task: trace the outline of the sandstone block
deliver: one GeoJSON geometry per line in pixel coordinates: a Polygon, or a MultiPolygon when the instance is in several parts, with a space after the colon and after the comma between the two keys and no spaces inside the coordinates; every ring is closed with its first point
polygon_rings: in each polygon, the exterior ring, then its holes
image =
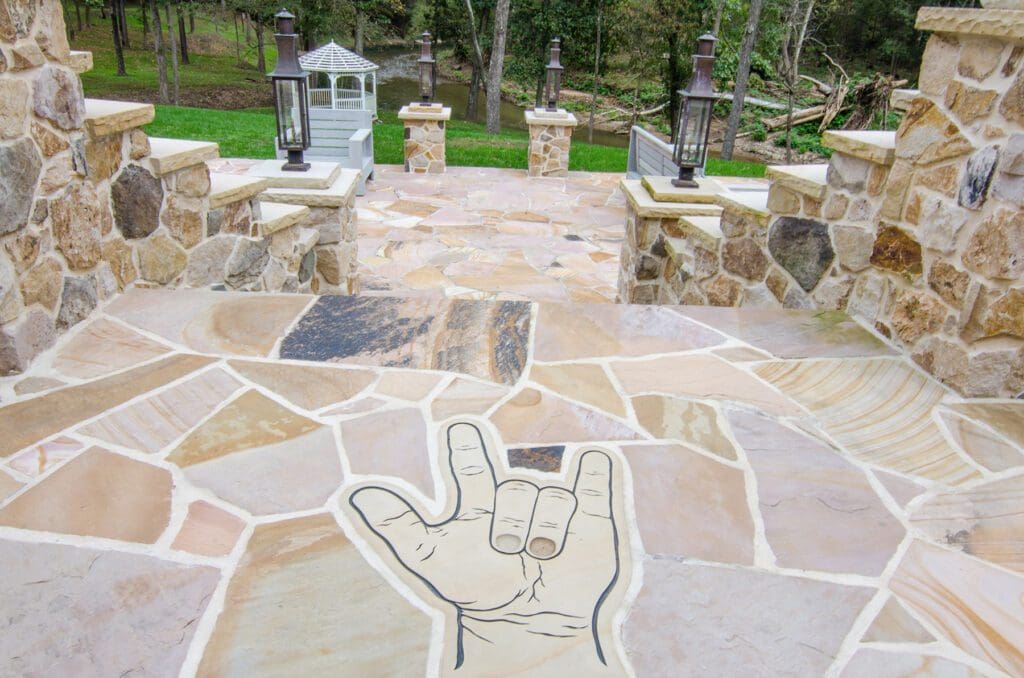
{"type": "Polygon", "coordinates": [[[913,103],[897,132],[896,158],[907,160],[917,165],[928,165],[943,160],[955,158],[968,154],[974,150],[970,142],[960,133],[959,129],[942,110],[928,99],[918,97],[913,103]]]}
{"type": "Polygon", "coordinates": [[[139,160],[149,155],[151,149],[148,137],[141,129],[135,128],[129,132],[129,144],[130,146],[129,155],[132,160],[139,160]]]}
{"type": "Polygon", "coordinates": [[[111,197],[113,205],[115,222],[124,237],[128,239],[143,238],[153,233],[159,227],[159,216],[164,194],[161,181],[139,165],[128,165],[111,185],[111,197]]]}
{"type": "Polygon", "coordinates": [[[922,253],[920,244],[904,231],[894,226],[882,223],[877,233],[870,261],[876,267],[900,273],[906,273],[919,276],[922,272],[922,253]]]}
{"type": "Polygon", "coordinates": [[[959,63],[960,43],[953,37],[934,33],[929,39],[924,52],[919,80],[919,87],[922,93],[941,96],[944,92],[947,85],[953,77],[959,63]]]}
{"type": "Polygon", "coordinates": [[[848,313],[866,320],[870,323],[875,322],[883,312],[888,298],[889,282],[886,278],[873,272],[868,272],[858,277],[853,287],[846,309],[848,313]]]}
{"type": "Polygon", "coordinates": [[[184,249],[168,236],[160,234],[149,238],[138,245],[138,254],[140,274],[144,280],[161,284],[171,284],[185,268],[188,258],[184,249]]]}
{"type": "Polygon", "coordinates": [[[993,73],[1000,64],[1004,43],[998,40],[987,38],[974,37],[963,40],[957,72],[962,76],[979,81],[983,80],[993,73]]]}
{"type": "Polygon", "coordinates": [[[1000,210],[994,214],[989,216],[977,229],[969,241],[962,260],[968,268],[992,279],[1019,280],[1024,273],[1024,211],[1000,210]]]}
{"type": "Polygon", "coordinates": [[[900,339],[909,344],[915,344],[922,336],[934,334],[940,329],[947,314],[945,306],[930,294],[922,291],[910,289],[902,292],[897,297],[891,322],[896,334],[900,339]]]}
{"type": "Polygon", "coordinates": [[[772,185],[768,193],[768,200],[767,207],[773,213],[781,215],[798,215],[801,210],[801,200],[799,195],[788,189],[778,185],[772,185]]]}
{"type": "Polygon", "coordinates": [[[34,22],[38,5],[38,0],[6,0],[0,8],[0,39],[9,43],[29,36],[34,22]]]}
{"type": "Polygon", "coordinates": [[[713,306],[728,307],[734,307],[740,305],[743,299],[743,286],[737,281],[723,275],[714,279],[706,288],[708,304],[713,306]]]}
{"type": "MultiPolygon", "coordinates": [[[[45,125],[39,122],[33,120],[30,127],[31,134],[45,157],[51,157],[64,150],[70,147],[68,140],[63,136],[56,133],[51,130],[45,125]]],[[[25,102],[27,108],[27,99],[25,102]]]]}
{"type": "Polygon", "coordinates": [[[40,67],[46,63],[46,58],[39,46],[35,41],[27,39],[18,42],[11,48],[12,60],[12,71],[22,71],[40,67]]]}
{"type": "Polygon", "coordinates": [[[1010,137],[1006,142],[1003,148],[1002,154],[1002,160],[999,167],[1001,173],[1017,176],[1024,176],[1024,134],[1017,134],[1010,137]]]}
{"type": "Polygon", "coordinates": [[[870,259],[875,238],[874,233],[864,228],[840,225],[833,228],[833,241],[836,255],[841,266],[846,269],[853,272],[859,272],[871,267],[870,259]]]}
{"type": "Polygon", "coordinates": [[[189,253],[189,259],[185,274],[185,283],[191,287],[204,287],[223,282],[226,275],[225,271],[226,263],[231,255],[235,245],[236,238],[222,235],[207,239],[189,253]]]}
{"type": "Polygon", "coordinates": [[[999,174],[992,186],[991,190],[991,194],[1000,199],[1008,202],[1020,207],[1024,208],[1024,176],[1016,176],[1009,174],[999,174]]]}
{"type": "Polygon", "coordinates": [[[317,256],[316,263],[317,272],[323,277],[325,281],[333,285],[343,285],[355,267],[357,250],[351,242],[337,245],[315,247],[317,256]]]}
{"type": "Polygon", "coordinates": [[[8,139],[15,138],[23,134],[25,123],[29,114],[29,86],[24,80],[0,79],[0,139],[8,139]]]}
{"type": "Polygon", "coordinates": [[[752,281],[759,281],[764,280],[771,263],[768,258],[754,240],[749,237],[727,241],[723,247],[722,254],[722,264],[727,271],[752,281]]]}
{"type": "Polygon", "coordinates": [[[775,221],[770,230],[768,246],[773,257],[798,283],[807,292],[815,287],[832,264],[835,254],[829,238],[828,227],[823,223],[807,219],[784,217],[775,221]]]}
{"type": "Polygon", "coordinates": [[[919,171],[915,175],[915,186],[925,187],[950,197],[955,197],[958,189],[961,164],[954,162],[919,171]]]}
{"type": "Polygon", "coordinates": [[[10,255],[15,269],[20,275],[35,263],[40,251],[41,236],[35,233],[24,231],[18,235],[7,240],[4,247],[10,255]]]}
{"type": "Polygon", "coordinates": [[[0,375],[8,375],[23,371],[38,354],[52,346],[56,338],[53,321],[47,313],[39,309],[33,309],[17,320],[0,328],[0,375]]]}
{"type": "Polygon", "coordinates": [[[67,276],[64,280],[60,309],[57,316],[57,328],[62,330],[70,327],[84,320],[96,307],[98,303],[98,293],[96,280],[94,276],[80,277],[67,276]]]}
{"type": "Polygon", "coordinates": [[[40,182],[39,189],[41,193],[46,194],[52,193],[61,189],[68,185],[71,181],[71,177],[74,170],[71,155],[65,154],[52,158],[47,161],[43,175],[40,182]]]}
{"type": "Polygon", "coordinates": [[[56,310],[58,301],[60,299],[63,286],[63,271],[59,263],[51,258],[46,258],[36,266],[29,270],[21,279],[21,292],[23,303],[27,307],[37,303],[51,311],[56,310]]]}
{"type": "Polygon", "coordinates": [[[962,309],[969,293],[971,279],[968,273],[959,270],[954,266],[944,261],[937,261],[930,268],[928,279],[929,286],[944,300],[954,308],[962,309]]]}
{"type": "Polygon", "coordinates": [[[48,65],[41,69],[33,84],[33,107],[36,114],[52,122],[62,129],[69,130],[81,128],[84,120],[85,104],[80,82],[76,74],[65,68],[48,65]]]}
{"type": "Polygon", "coordinates": [[[779,269],[773,267],[766,279],[766,285],[779,303],[783,302],[789,283],[788,277],[779,269]]]}
{"type": "Polygon", "coordinates": [[[825,204],[823,214],[824,218],[830,221],[836,221],[842,219],[845,215],[849,204],[849,200],[845,195],[836,193],[831,196],[825,204]]]}
{"type": "Polygon", "coordinates": [[[161,219],[173,237],[188,250],[198,244],[204,238],[204,224],[200,206],[194,201],[172,193],[167,199],[161,219]]]}
{"type": "Polygon", "coordinates": [[[138,274],[133,258],[133,249],[124,241],[117,237],[103,242],[101,257],[107,263],[121,290],[136,279],[138,274]]]}
{"type": "Polygon", "coordinates": [[[88,177],[97,182],[108,179],[114,175],[120,167],[122,160],[122,135],[116,134],[97,138],[89,137],[85,142],[85,156],[88,177]]]}
{"type": "Polygon", "coordinates": [[[205,196],[210,192],[211,186],[209,169],[204,163],[187,168],[178,172],[174,176],[174,190],[177,192],[189,197],[199,198],[205,196]]]}
{"type": "Polygon", "coordinates": [[[870,173],[872,169],[872,164],[865,160],[837,152],[833,154],[828,167],[827,178],[828,184],[834,188],[848,191],[852,193],[858,193],[864,190],[870,173]]]}
{"type": "Polygon", "coordinates": [[[72,270],[88,270],[100,260],[101,238],[105,226],[109,228],[110,218],[106,205],[100,199],[92,184],[87,182],[76,182],[51,202],[50,215],[55,246],[61,251],[72,270]]]}
{"type": "Polygon", "coordinates": [[[986,336],[993,336],[1006,335],[1024,339],[1024,289],[1016,288],[1008,291],[992,304],[983,322],[983,328],[986,336]]]}
{"type": "Polygon", "coordinates": [[[950,254],[956,250],[959,233],[967,222],[969,213],[949,201],[939,197],[932,196],[924,200],[921,206],[920,233],[922,244],[927,248],[936,250],[945,254],[950,254]]]}
{"type": "Polygon", "coordinates": [[[22,138],[12,144],[0,145],[0,236],[16,231],[27,224],[33,207],[33,195],[42,170],[42,160],[35,146],[29,138],[22,138]]]}
{"type": "Polygon", "coordinates": [[[995,102],[999,95],[998,91],[973,88],[958,81],[952,81],[946,91],[945,98],[945,106],[952,111],[962,124],[967,125],[986,117],[992,112],[995,102]]]}
{"type": "Polygon", "coordinates": [[[13,265],[4,255],[0,254],[0,323],[12,322],[20,313],[22,308],[22,302],[19,293],[18,279],[13,265]]]}
{"type": "Polygon", "coordinates": [[[270,239],[252,240],[245,238],[238,238],[235,248],[227,262],[226,273],[226,282],[231,289],[257,289],[260,277],[270,257],[268,249],[270,244],[270,239]]]}
{"type": "Polygon", "coordinates": [[[1018,72],[1014,81],[1004,95],[999,107],[999,112],[1008,120],[1016,123],[1019,125],[1024,125],[1024,68],[1018,72]]]}

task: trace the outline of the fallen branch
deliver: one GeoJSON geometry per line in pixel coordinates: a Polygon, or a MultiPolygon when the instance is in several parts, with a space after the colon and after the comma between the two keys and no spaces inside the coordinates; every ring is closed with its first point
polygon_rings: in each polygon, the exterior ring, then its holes
{"type": "Polygon", "coordinates": [[[827,96],[831,95],[833,91],[833,87],[817,79],[810,76],[801,74],[800,78],[811,83],[820,91],[827,96]]]}
{"type": "MultiPolygon", "coordinates": [[[[818,105],[809,108],[793,111],[792,118],[792,125],[797,125],[817,120],[823,117],[826,112],[826,105],[818,105]]],[[[769,132],[786,126],[788,115],[783,115],[772,118],[762,119],[762,123],[769,132]]]]}
{"type": "MultiPolygon", "coordinates": [[[[746,96],[743,101],[744,105],[749,104],[758,107],[774,110],[786,110],[786,105],[782,103],[746,96]]],[[[733,93],[721,94],[721,98],[729,101],[733,100],[733,93]]]]}

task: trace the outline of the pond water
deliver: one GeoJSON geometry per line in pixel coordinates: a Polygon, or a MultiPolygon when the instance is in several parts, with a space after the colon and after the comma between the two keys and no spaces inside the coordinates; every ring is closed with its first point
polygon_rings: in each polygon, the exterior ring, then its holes
{"type": "MultiPolygon", "coordinates": [[[[417,64],[418,54],[406,49],[388,49],[384,50],[367,50],[366,57],[381,67],[377,74],[378,84],[378,109],[397,111],[403,106],[418,99],[418,75],[417,64]]],[[[452,118],[458,120],[465,120],[469,94],[469,85],[453,82],[439,82],[437,86],[437,99],[452,108],[452,118]]],[[[527,130],[523,108],[511,103],[503,101],[501,105],[501,123],[503,128],[527,130]]],[[[629,137],[605,131],[594,130],[594,143],[608,146],[627,147],[629,137]]],[[[479,122],[485,122],[486,108],[482,90],[479,105],[479,122]]],[[[577,138],[586,140],[586,122],[582,119],[577,138]]]]}

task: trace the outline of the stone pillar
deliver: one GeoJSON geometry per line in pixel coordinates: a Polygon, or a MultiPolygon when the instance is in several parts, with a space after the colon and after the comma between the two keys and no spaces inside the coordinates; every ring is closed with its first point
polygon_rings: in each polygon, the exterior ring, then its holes
{"type": "Polygon", "coordinates": [[[444,173],[446,169],[446,159],[445,138],[446,122],[451,118],[451,109],[438,104],[411,104],[401,109],[398,116],[404,123],[404,151],[406,172],[419,173],[444,173]]]}
{"type": "Polygon", "coordinates": [[[540,110],[526,110],[525,115],[530,135],[528,167],[530,177],[564,177],[568,175],[572,132],[578,123],[576,117],[562,109],[555,112],[540,110]]]}

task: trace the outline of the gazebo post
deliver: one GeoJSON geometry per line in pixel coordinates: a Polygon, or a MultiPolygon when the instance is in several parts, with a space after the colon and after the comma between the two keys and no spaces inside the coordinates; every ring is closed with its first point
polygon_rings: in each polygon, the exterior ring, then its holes
{"type": "Polygon", "coordinates": [[[365,85],[366,87],[365,78],[365,74],[359,74],[358,79],[360,83],[361,107],[362,110],[366,110],[366,96],[365,85]]]}
{"type": "Polygon", "coordinates": [[[337,84],[338,74],[334,73],[330,73],[329,76],[331,80],[331,106],[332,110],[337,110],[337,84]]]}
{"type": "Polygon", "coordinates": [[[373,98],[373,106],[372,115],[375,119],[377,116],[377,90],[376,73],[374,70],[371,74],[371,78],[373,98]]]}

